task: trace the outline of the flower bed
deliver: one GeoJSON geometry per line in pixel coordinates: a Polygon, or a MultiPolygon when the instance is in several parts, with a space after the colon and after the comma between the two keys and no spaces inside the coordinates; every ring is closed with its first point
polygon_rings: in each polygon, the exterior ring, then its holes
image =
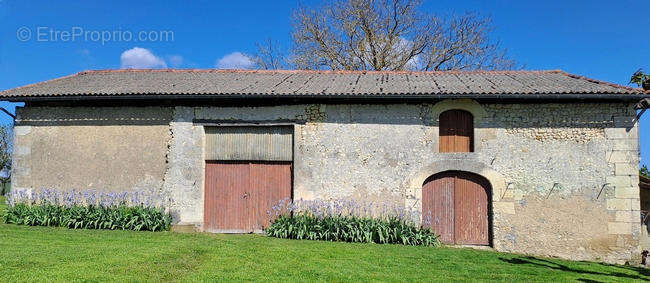
{"type": "Polygon", "coordinates": [[[36,226],[57,226],[75,229],[80,228],[88,229],[135,230],[160,231],[169,230],[171,222],[171,216],[165,212],[163,199],[153,191],[121,192],[123,193],[101,192],[92,190],[82,191],[68,191],[62,192],[54,190],[43,190],[38,193],[33,193],[26,191],[19,191],[11,192],[7,200],[8,206],[5,218],[5,223],[36,226]]]}
{"type": "Polygon", "coordinates": [[[387,244],[422,245],[427,246],[439,245],[438,237],[429,228],[418,226],[414,220],[418,214],[413,211],[408,211],[402,208],[390,208],[386,205],[380,206],[365,203],[359,204],[353,201],[335,200],[330,202],[316,201],[301,201],[293,202],[283,201],[268,212],[274,216],[271,224],[265,231],[267,235],[280,238],[372,243],[387,244]]]}

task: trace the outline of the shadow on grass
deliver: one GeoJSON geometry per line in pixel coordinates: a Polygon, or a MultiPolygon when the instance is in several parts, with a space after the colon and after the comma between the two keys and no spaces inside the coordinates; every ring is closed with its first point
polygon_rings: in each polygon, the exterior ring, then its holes
{"type": "MultiPolygon", "coordinates": [[[[635,279],[648,280],[650,275],[650,271],[644,268],[629,266],[623,266],[601,263],[597,263],[602,266],[624,269],[638,273],[639,274],[628,274],[620,272],[602,272],[584,269],[575,268],[548,260],[529,256],[513,258],[511,259],[500,257],[499,260],[512,264],[522,264],[548,268],[560,271],[576,273],[577,274],[584,274],[616,277],[620,278],[635,279]]],[[[578,281],[587,282],[600,282],[593,280],[580,278],[578,281]]]]}

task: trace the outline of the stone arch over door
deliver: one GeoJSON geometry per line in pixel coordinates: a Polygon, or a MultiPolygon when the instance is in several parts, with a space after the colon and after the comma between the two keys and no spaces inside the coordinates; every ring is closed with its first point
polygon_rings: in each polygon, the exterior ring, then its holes
{"type": "MultiPolygon", "coordinates": [[[[476,160],[468,159],[443,159],[431,163],[423,167],[409,179],[407,187],[414,190],[420,190],[422,185],[426,179],[433,175],[446,171],[463,171],[473,173],[481,176],[488,180],[492,188],[492,201],[497,202],[501,201],[506,188],[505,178],[499,173],[483,163],[476,160]]],[[[421,199],[421,195],[419,195],[419,199],[421,199]]]]}
{"type": "Polygon", "coordinates": [[[492,218],[491,186],[488,180],[477,174],[461,171],[446,171],[430,176],[422,185],[422,209],[423,225],[432,228],[434,232],[440,236],[440,241],[446,244],[471,245],[483,245],[487,246],[491,244],[492,218]]]}
{"type": "Polygon", "coordinates": [[[491,187],[492,215],[492,244],[494,248],[500,249],[500,240],[503,236],[500,228],[502,225],[499,215],[515,214],[515,208],[513,199],[509,196],[506,182],[504,176],[487,165],[474,158],[467,158],[447,158],[438,160],[422,167],[406,180],[407,194],[411,196],[405,200],[405,206],[421,211],[422,207],[422,186],[429,177],[438,173],[449,171],[462,171],[474,173],[481,176],[489,181],[491,187]]]}

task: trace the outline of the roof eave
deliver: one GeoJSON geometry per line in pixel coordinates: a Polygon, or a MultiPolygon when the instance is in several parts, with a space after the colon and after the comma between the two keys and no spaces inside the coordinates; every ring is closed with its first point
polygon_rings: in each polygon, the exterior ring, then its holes
{"type": "Polygon", "coordinates": [[[555,100],[601,100],[638,101],[643,99],[650,98],[650,93],[628,94],[617,94],[613,93],[607,94],[588,93],[570,94],[565,93],[551,94],[476,94],[469,93],[465,94],[350,94],[283,94],[279,95],[259,94],[176,94],[172,95],[166,94],[145,94],[123,95],[55,95],[49,96],[45,95],[33,96],[8,96],[0,97],[0,100],[4,100],[12,102],[82,101],[99,100],[151,100],[226,99],[329,99],[404,99],[408,100],[425,99],[434,99],[438,100],[451,98],[490,99],[555,100]]]}

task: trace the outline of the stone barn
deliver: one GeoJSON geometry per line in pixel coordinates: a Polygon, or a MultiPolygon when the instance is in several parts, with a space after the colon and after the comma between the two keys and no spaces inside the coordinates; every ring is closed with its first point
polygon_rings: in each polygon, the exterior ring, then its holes
{"type": "Polygon", "coordinates": [[[322,71],[154,70],[109,70],[84,72],[1,92],[1,99],[26,104],[17,110],[14,132],[12,190],[35,192],[43,189],[121,191],[153,189],[171,197],[169,208],[176,226],[211,232],[255,232],[265,228],[269,206],[284,198],[312,200],[354,199],[384,202],[418,211],[428,222],[446,244],[489,246],[495,250],[575,259],[614,262],[638,261],[641,251],[638,124],[637,109],[647,105],[643,91],[556,71],[384,72],[322,71]]]}

